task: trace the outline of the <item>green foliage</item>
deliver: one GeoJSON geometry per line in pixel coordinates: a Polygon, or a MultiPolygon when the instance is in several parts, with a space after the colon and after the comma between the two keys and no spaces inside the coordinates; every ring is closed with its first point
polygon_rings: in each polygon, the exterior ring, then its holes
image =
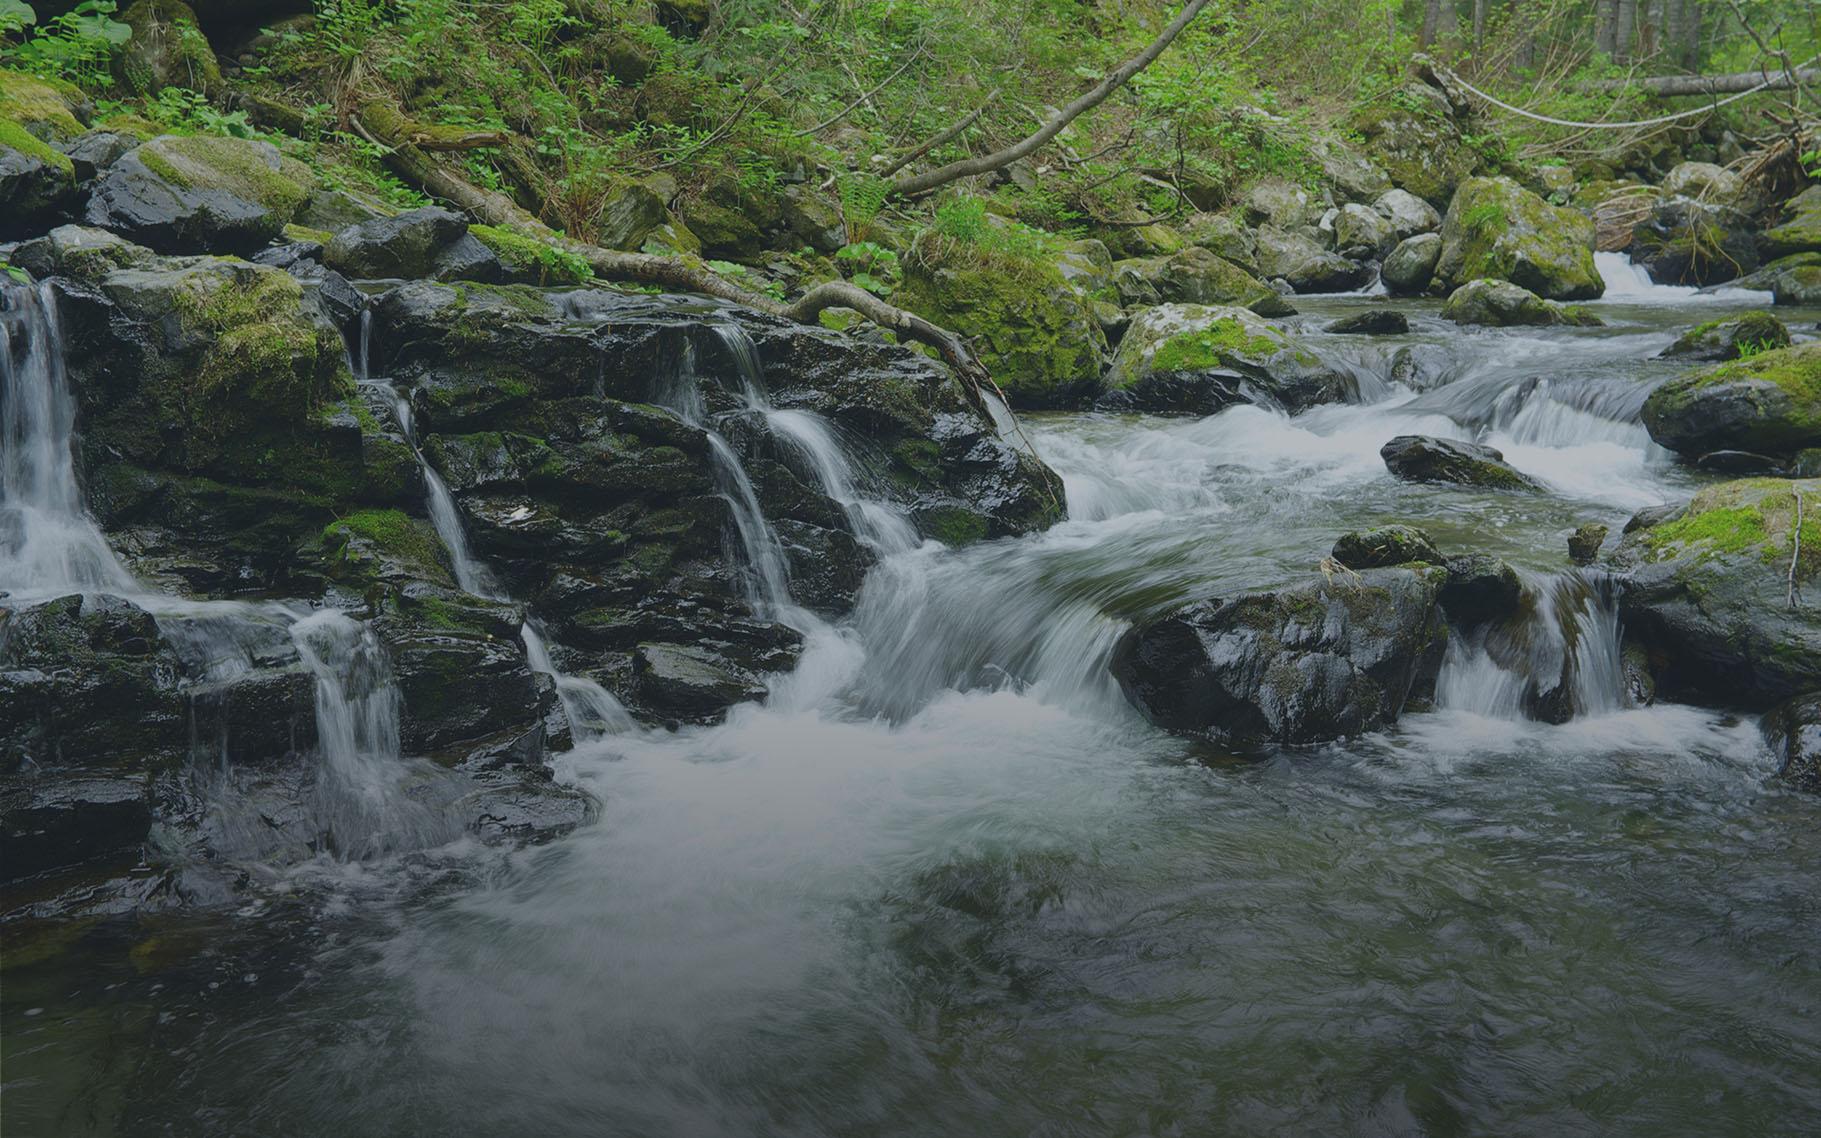
{"type": "MultiPolygon", "coordinates": [[[[84,0],[71,11],[57,17],[17,44],[0,50],[0,63],[34,73],[67,79],[89,88],[104,88],[112,85],[107,63],[131,35],[130,26],[110,18],[118,6],[111,0],[84,0]]],[[[37,25],[35,11],[16,0],[7,0],[0,4],[0,34],[21,34],[25,27],[37,25]]]]}
{"type": "Polygon", "coordinates": [[[844,247],[835,254],[837,261],[851,262],[850,280],[858,286],[882,298],[889,296],[901,279],[900,261],[894,252],[871,242],[857,242],[844,247]]]}

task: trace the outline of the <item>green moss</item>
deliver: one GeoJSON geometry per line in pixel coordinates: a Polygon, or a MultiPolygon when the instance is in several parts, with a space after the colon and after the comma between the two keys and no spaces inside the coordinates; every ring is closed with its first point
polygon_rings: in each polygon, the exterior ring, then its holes
{"type": "Polygon", "coordinates": [[[1206,329],[1177,335],[1157,347],[1151,361],[1151,368],[1157,372],[1210,370],[1223,366],[1223,354],[1230,353],[1254,358],[1271,356],[1285,346],[1265,333],[1252,334],[1239,321],[1229,318],[1218,319],[1206,329]]]}
{"type": "Polygon", "coordinates": [[[921,512],[918,517],[919,527],[926,537],[932,538],[952,547],[960,547],[985,538],[988,532],[987,520],[979,514],[957,507],[939,507],[935,509],[921,512]]]}
{"type": "Polygon", "coordinates": [[[86,102],[86,96],[72,85],[55,79],[27,75],[14,71],[0,70],[0,118],[22,126],[34,127],[62,139],[72,139],[83,133],[84,128],[71,109],[86,102]]]}
{"type": "Polygon", "coordinates": [[[74,173],[71,160],[30,133],[22,125],[8,119],[0,119],[0,146],[5,146],[57,168],[67,175],[74,173]]]}
{"type": "Polygon", "coordinates": [[[1773,383],[1801,402],[1821,405],[1821,345],[1805,345],[1800,347],[1763,352],[1749,359],[1723,365],[1708,372],[1690,389],[1697,389],[1742,379],[1758,379],[1773,383]]]}
{"type": "Polygon", "coordinates": [[[270,150],[262,144],[229,137],[197,135],[193,136],[163,136],[140,147],[134,155],[157,176],[175,186],[186,189],[220,189],[260,205],[287,221],[313,192],[315,179],[307,167],[292,159],[280,158],[276,169],[267,161],[270,150]]]}
{"type": "Polygon", "coordinates": [[[331,541],[347,537],[362,537],[384,552],[425,565],[436,565],[442,556],[442,547],[433,529],[396,509],[360,510],[325,526],[323,532],[324,538],[331,541]]]}
{"type": "Polygon", "coordinates": [[[498,227],[474,225],[468,231],[494,252],[516,272],[537,273],[541,284],[581,284],[593,279],[594,273],[586,260],[550,244],[498,227]]]}
{"type": "Polygon", "coordinates": [[[1695,497],[1682,517],[1646,531],[1644,538],[1652,560],[1684,556],[1702,560],[1718,556],[1732,557],[1756,554],[1767,564],[1788,566],[1791,554],[1791,532],[1795,528],[1797,493],[1802,495],[1802,524],[1796,560],[1798,580],[1809,580],[1821,572],[1821,483],[1754,477],[1711,487],[1695,497]]]}

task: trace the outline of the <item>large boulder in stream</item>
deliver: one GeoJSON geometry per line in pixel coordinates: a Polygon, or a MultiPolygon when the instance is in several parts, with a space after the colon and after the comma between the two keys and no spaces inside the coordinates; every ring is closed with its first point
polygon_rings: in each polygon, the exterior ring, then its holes
{"type": "Polygon", "coordinates": [[[1470,178],[1457,188],[1442,225],[1443,246],[1435,275],[1448,287],[1479,279],[1506,280],[1549,300],[1597,299],[1606,288],[1594,262],[1595,226],[1582,212],[1553,206],[1506,178],[1470,178]]]}
{"type": "Polygon", "coordinates": [[[1266,226],[1257,232],[1259,274],[1270,280],[1284,279],[1297,293],[1327,293],[1353,291],[1371,283],[1375,274],[1373,268],[1325,249],[1303,231],[1285,231],[1266,226]]]}
{"type": "Polygon", "coordinates": [[[1090,302],[1069,285],[1055,264],[1043,259],[987,253],[971,246],[930,237],[920,242],[904,260],[904,283],[892,299],[903,307],[969,339],[992,375],[1016,405],[1030,407],[1070,406],[1092,398],[1099,390],[1100,362],[1107,343],[1090,302]]]}
{"type": "Polygon", "coordinates": [[[1113,656],[1112,669],[1127,697],[1148,720],[1169,731],[1211,735],[1236,744],[1320,742],[1356,734],[1393,723],[1412,696],[1432,692],[1448,636],[1436,603],[1447,572],[1436,566],[1416,566],[1338,573],[1300,586],[1199,600],[1138,624],[1121,639],[1113,656]]]}
{"type": "Polygon", "coordinates": [[[1381,456],[1392,474],[1409,482],[1441,482],[1492,489],[1540,489],[1539,484],[1510,465],[1496,448],[1462,441],[1424,436],[1406,435],[1393,438],[1380,449],[1381,456]]]}
{"type": "Polygon", "coordinates": [[[1522,287],[1505,281],[1474,280],[1460,286],[1450,294],[1442,309],[1443,318],[1465,325],[1506,326],[1600,326],[1604,321],[1583,306],[1562,304],[1542,298],[1522,287]]]}
{"type": "Polygon", "coordinates": [[[1162,305],[1143,311],[1132,323],[1121,342],[1109,377],[1113,390],[1100,404],[1108,408],[1204,416],[1239,402],[1275,404],[1293,410],[1327,402],[1350,402],[1359,398],[1355,377],[1328,363],[1275,326],[1244,308],[1162,305]]]}
{"type": "Polygon", "coordinates": [[[1706,322],[1691,329],[1660,354],[1662,358],[1695,361],[1728,361],[1791,345],[1787,327],[1769,313],[1755,310],[1731,318],[1706,322]]]}
{"type": "Polygon", "coordinates": [[[1785,456],[1821,444],[1821,344],[1807,344],[1763,352],[1745,359],[1695,371],[1659,386],[1644,402],[1641,416],[1654,441],[1690,459],[1718,451],[1738,451],[1767,456],[1785,456]]]}
{"type": "Polygon", "coordinates": [[[1679,700],[1760,710],[1785,699],[1821,689],[1821,609],[1798,594],[1813,590],[1821,565],[1821,481],[1754,478],[1725,483],[1700,491],[1682,511],[1659,511],[1636,518],[1609,562],[1622,576],[1620,611],[1627,637],[1645,646],[1660,693],[1679,700]],[[1799,547],[1796,540],[1797,495],[1801,496],[1802,521],[1799,547]]]}

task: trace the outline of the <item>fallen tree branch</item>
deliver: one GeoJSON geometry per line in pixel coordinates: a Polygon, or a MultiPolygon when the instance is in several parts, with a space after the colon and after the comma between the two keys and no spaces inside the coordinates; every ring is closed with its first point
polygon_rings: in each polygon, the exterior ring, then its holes
{"type": "Polygon", "coordinates": [[[961,134],[977,122],[994,100],[998,98],[999,92],[995,90],[975,109],[953,125],[940,132],[892,162],[876,175],[882,179],[889,178],[899,170],[935,148],[945,144],[961,134]]]}
{"type": "Polygon", "coordinates": [[[1076,118],[1103,102],[1141,70],[1153,62],[1205,7],[1209,0],[1190,0],[1179,15],[1142,51],[1113,70],[1094,87],[1047,118],[1037,131],[1009,147],[988,155],[962,160],[925,173],[901,178],[892,184],[892,193],[906,197],[926,192],[962,178],[990,172],[1011,164],[1047,144],[1076,118]]]}
{"type": "Polygon", "coordinates": [[[1628,80],[1605,80],[1588,82],[1582,86],[1585,91],[1615,91],[1634,90],[1657,97],[1708,96],[1741,93],[1754,90],[1795,90],[1803,84],[1821,81],[1821,69],[1799,68],[1754,71],[1702,76],[1670,76],[1628,80]]]}
{"type": "Polygon", "coordinates": [[[806,137],[817,133],[841,119],[863,103],[870,105],[870,98],[900,76],[923,54],[924,45],[920,43],[910,57],[888,77],[869,90],[865,91],[831,117],[811,127],[796,132],[796,137],[806,137]]]}

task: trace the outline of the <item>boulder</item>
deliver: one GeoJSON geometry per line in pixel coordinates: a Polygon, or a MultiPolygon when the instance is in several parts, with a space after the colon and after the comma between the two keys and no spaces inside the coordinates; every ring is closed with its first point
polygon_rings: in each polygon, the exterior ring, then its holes
{"type": "Polygon", "coordinates": [[[1516,572],[1508,563],[1488,554],[1471,553],[1448,559],[1446,563],[1447,578],[1437,598],[1452,624],[1463,629],[1472,629],[1492,621],[1502,619],[1517,611],[1522,597],[1522,584],[1516,572]]]}
{"type": "Polygon", "coordinates": [[[664,715],[695,722],[716,720],[735,704],[760,700],[768,696],[768,690],[758,677],[709,647],[645,642],[636,647],[633,666],[638,696],[642,704],[664,715]]]}
{"type": "Polygon", "coordinates": [[[1633,223],[1631,243],[1626,250],[1632,261],[1645,267],[1654,281],[1667,284],[1709,286],[1724,283],[1756,271],[1760,263],[1751,217],[1733,209],[1677,196],[1654,204],[1647,218],[1633,223]]]}
{"type": "Polygon", "coordinates": [[[1325,326],[1323,330],[1330,333],[1344,334],[1389,335],[1409,333],[1408,319],[1402,312],[1388,309],[1371,309],[1352,316],[1340,319],[1325,326]]]}
{"type": "Polygon", "coordinates": [[[1383,169],[1359,153],[1358,148],[1349,142],[1331,136],[1321,135],[1311,139],[1309,149],[1323,182],[1334,190],[1338,200],[1353,203],[1372,202],[1391,188],[1393,182],[1383,169]]]}
{"type": "Polygon", "coordinates": [[[1471,178],[1459,185],[1442,225],[1443,248],[1435,274],[1450,286],[1481,279],[1508,281],[1550,300],[1594,299],[1602,295],[1605,285],[1594,263],[1594,225],[1583,213],[1550,205],[1506,178],[1471,178]]]}
{"type": "Polygon", "coordinates": [[[468,233],[468,222],[462,215],[437,207],[427,207],[388,217],[378,218],[344,228],[324,246],[323,263],[352,279],[412,279],[498,281],[503,273],[500,259],[468,233]]]}
{"type": "Polygon", "coordinates": [[[1107,343],[1090,305],[1067,284],[1057,267],[1046,261],[1019,259],[1013,264],[932,239],[922,242],[904,261],[904,283],[893,300],[910,311],[969,338],[993,377],[1017,405],[1027,407],[1067,406],[1095,396],[1100,390],[1101,358],[1107,343]]]}
{"type": "Polygon", "coordinates": [[[1683,359],[1693,361],[1720,361],[1735,360],[1746,354],[1755,355],[1767,350],[1789,346],[1790,340],[1787,328],[1770,313],[1755,310],[1732,318],[1706,322],[1685,333],[1660,354],[1662,358],[1683,359]]]}
{"type": "Polygon", "coordinates": [[[1695,371],[1661,385],[1644,401],[1641,416],[1654,441],[1690,459],[1714,451],[1743,451],[1768,455],[1786,455],[1821,444],[1821,344],[1807,344],[1764,352],[1753,357],[1695,371]]]}
{"type": "Polygon", "coordinates": [[[1539,484],[1506,463],[1501,452],[1492,447],[1455,440],[1405,434],[1392,439],[1381,448],[1381,456],[1392,474],[1407,481],[1424,482],[1444,482],[1491,489],[1540,489],[1539,484]]]}
{"type": "Polygon", "coordinates": [[[1446,208],[1458,184],[1474,172],[1479,159],[1462,141],[1460,126],[1448,101],[1426,83],[1412,82],[1388,99],[1377,102],[1354,116],[1349,125],[1364,141],[1364,156],[1386,171],[1393,184],[1424,199],[1438,209],[1446,208]]]}
{"type": "Polygon", "coordinates": [[[1812,793],[1821,793],[1821,691],[1789,700],[1766,713],[1761,722],[1762,735],[1778,761],[1778,776],[1795,787],[1812,793]]]}
{"type": "Polygon", "coordinates": [[[1372,208],[1387,221],[1396,240],[1401,242],[1415,236],[1434,232],[1440,228],[1443,219],[1436,208],[1418,196],[1401,189],[1392,189],[1375,200],[1372,208]]]}
{"type": "Polygon", "coordinates": [[[1163,262],[1157,288],[1162,301],[1197,305],[1246,304],[1269,291],[1263,282],[1232,263],[1204,248],[1191,246],[1172,255],[1163,262]]]}
{"type": "Polygon", "coordinates": [[[1323,402],[1353,401],[1359,396],[1353,376],[1327,364],[1282,331],[1244,308],[1171,305],[1150,308],[1136,317],[1122,339],[1109,376],[1115,406],[1164,413],[1207,415],[1236,402],[1269,402],[1295,410],[1323,402]]]}
{"type": "Polygon", "coordinates": [[[1473,280],[1456,288],[1449,296],[1442,309],[1443,318],[1462,324],[1496,326],[1546,326],[1553,325],[1598,326],[1603,323],[1598,316],[1581,306],[1566,306],[1544,299],[1521,287],[1504,281],[1473,280]]]}
{"type": "Polygon", "coordinates": [[[1318,742],[1357,734],[1394,722],[1411,696],[1433,688],[1448,637],[1436,604],[1445,573],[1436,567],[1370,569],[1282,589],[1197,601],[1138,624],[1119,641],[1111,665],[1126,696],[1150,722],[1174,732],[1210,735],[1237,744],[1318,742]]]}
{"type": "Polygon", "coordinates": [[[1267,225],[1283,230],[1309,223],[1321,212],[1319,205],[1304,188],[1284,179],[1268,177],[1252,182],[1240,195],[1239,207],[1247,224],[1255,229],[1267,225]]]}
{"type": "Polygon", "coordinates": [[[1757,235],[1757,252],[1766,261],[1804,253],[1821,253],[1821,199],[1810,199],[1794,210],[1791,216],[1780,224],[1762,231],[1757,235]]]}
{"type": "Polygon", "coordinates": [[[129,38],[112,61],[112,70],[125,89],[136,94],[154,94],[170,86],[212,96],[220,93],[222,80],[218,61],[190,6],[179,0],[138,0],[123,11],[119,20],[131,29],[129,38]]]}
{"type": "Polygon", "coordinates": [[[1821,566],[1821,480],[1749,478],[1702,489],[1681,513],[1637,519],[1607,562],[1621,575],[1620,613],[1627,637],[1643,644],[1653,665],[1658,694],[1687,702],[1762,710],[1790,698],[1821,690],[1821,609],[1812,604],[1789,605],[1793,563],[1793,587],[1812,589],[1821,566]],[[1793,549],[1797,494],[1804,504],[1800,549],[1793,549]]]}
{"type": "Polygon", "coordinates": [[[649,186],[630,179],[620,179],[610,187],[597,224],[597,240],[603,247],[628,251],[641,250],[647,239],[672,220],[665,198],[649,186]]]}
{"type": "Polygon", "coordinates": [[[1763,204],[1756,192],[1739,173],[1712,163],[1698,162],[1683,162],[1671,169],[1660,184],[1660,192],[1666,197],[1682,196],[1699,201],[1709,206],[1724,207],[1745,214],[1755,214],[1763,204]]]}
{"type": "Polygon", "coordinates": [[[1414,563],[1441,565],[1444,559],[1427,533],[1413,526],[1394,524],[1363,531],[1350,532],[1337,540],[1331,551],[1333,559],[1349,569],[1360,570],[1390,567],[1414,563]]]}
{"type": "Polygon", "coordinates": [[[1360,204],[1351,203],[1340,208],[1334,220],[1336,250],[1341,256],[1360,261],[1381,260],[1392,251],[1399,239],[1389,221],[1371,208],[1360,204]]]}
{"type": "Polygon", "coordinates": [[[1781,270],[1774,276],[1772,284],[1773,301],[1776,305],[1813,306],[1821,303],[1821,267],[1809,265],[1798,265],[1781,270]]]}
{"type": "Polygon", "coordinates": [[[838,203],[827,196],[802,186],[791,186],[784,190],[782,198],[783,224],[795,240],[825,254],[832,254],[847,245],[847,227],[838,203]]]}
{"type": "Polygon", "coordinates": [[[1421,233],[1400,241],[1382,263],[1381,276],[1388,290],[1395,295],[1417,295],[1427,290],[1442,251],[1443,243],[1439,233],[1421,233]]]}
{"type": "Polygon", "coordinates": [[[1258,249],[1256,236],[1253,228],[1241,224],[1225,214],[1197,214],[1189,220],[1189,234],[1195,244],[1205,248],[1250,273],[1256,273],[1258,249]]]}
{"type": "Polygon", "coordinates": [[[1285,279],[1297,293],[1322,293],[1352,291],[1364,286],[1373,280],[1373,269],[1323,249],[1314,239],[1299,232],[1288,232],[1266,226],[1258,231],[1259,271],[1266,279],[1285,279]]]}
{"type": "Polygon", "coordinates": [[[86,223],[113,231],[162,253],[208,252],[248,256],[280,234],[315,188],[315,176],[300,162],[283,156],[268,142],[217,136],[166,136],[151,140],[121,158],[96,183],[87,206],[86,223]]]}

